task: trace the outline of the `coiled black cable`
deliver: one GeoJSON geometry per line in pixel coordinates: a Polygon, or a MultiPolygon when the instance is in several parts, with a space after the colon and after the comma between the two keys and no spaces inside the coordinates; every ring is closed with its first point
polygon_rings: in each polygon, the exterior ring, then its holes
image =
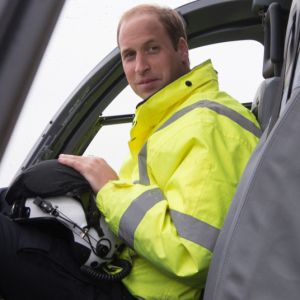
{"type": "Polygon", "coordinates": [[[92,269],[94,268],[85,265],[81,266],[80,270],[91,278],[97,280],[113,282],[120,281],[124,278],[130,273],[132,266],[130,262],[126,260],[120,259],[119,259],[115,261],[114,260],[113,265],[122,269],[121,271],[115,274],[110,274],[105,272],[105,271],[97,269],[92,269]]]}

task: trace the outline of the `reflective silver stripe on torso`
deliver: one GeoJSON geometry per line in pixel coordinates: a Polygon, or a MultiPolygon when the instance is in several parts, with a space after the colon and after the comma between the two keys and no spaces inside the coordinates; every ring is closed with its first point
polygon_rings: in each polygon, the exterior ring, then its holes
{"type": "MultiPolygon", "coordinates": [[[[123,215],[120,221],[119,228],[119,237],[126,242],[129,247],[134,248],[134,234],[139,224],[149,210],[159,202],[166,199],[160,189],[156,188],[147,191],[143,193],[132,202],[123,215]]],[[[183,238],[191,241],[213,252],[213,250],[220,230],[204,222],[186,214],[184,214],[174,210],[170,210],[170,215],[179,236],[183,238]]]]}
{"type": "Polygon", "coordinates": [[[150,184],[150,181],[147,170],[147,141],[143,146],[139,153],[138,158],[139,177],[139,181],[136,181],[141,184],[148,185],[150,184]]]}
{"type": "Polygon", "coordinates": [[[219,234],[219,229],[216,228],[207,223],[206,223],[191,216],[174,210],[170,210],[171,218],[173,222],[180,237],[184,238],[204,247],[209,250],[213,251],[217,238],[219,234]]]}
{"type": "MultiPolygon", "coordinates": [[[[163,192],[159,189],[153,189],[145,192],[135,199],[127,209],[121,219],[119,226],[119,236],[128,243],[127,244],[133,248],[134,244],[134,233],[139,224],[149,210],[159,202],[165,199],[163,192]]],[[[186,214],[174,210],[170,210],[170,215],[179,236],[183,238],[191,241],[213,252],[213,250],[220,230],[204,222],[186,214]]],[[[217,102],[206,100],[202,100],[182,109],[183,110],[178,111],[156,130],[156,132],[171,124],[189,112],[197,108],[207,108],[212,110],[231,119],[243,128],[258,137],[261,137],[261,131],[254,123],[235,111],[217,102]]],[[[150,181],[147,169],[147,141],[143,146],[139,154],[138,159],[139,175],[140,179],[137,183],[145,185],[150,185],[150,181]]]]}

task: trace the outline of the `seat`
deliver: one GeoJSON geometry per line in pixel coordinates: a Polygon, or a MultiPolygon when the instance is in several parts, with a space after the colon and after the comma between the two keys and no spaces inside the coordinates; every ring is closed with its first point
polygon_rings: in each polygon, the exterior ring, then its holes
{"type": "Polygon", "coordinates": [[[280,79],[279,75],[274,77],[265,79],[260,85],[254,98],[254,100],[252,104],[251,110],[255,115],[260,124],[262,131],[264,131],[268,125],[272,114],[272,108],[274,97],[275,99],[277,89],[280,83],[280,79]]]}
{"type": "MultiPolygon", "coordinates": [[[[282,90],[278,96],[278,89],[274,97],[279,99],[279,112],[271,113],[270,120],[256,149],[251,157],[240,182],[214,250],[214,254],[207,279],[204,300],[262,300],[300,299],[300,237],[299,233],[300,223],[299,213],[300,209],[300,162],[299,157],[300,141],[299,137],[300,127],[300,60],[298,61],[300,33],[300,1],[294,0],[291,6],[285,37],[284,60],[281,76],[282,90]]],[[[265,89],[264,94],[270,97],[269,92],[265,89]]],[[[260,96],[266,99],[262,92],[260,96]]]]}
{"type": "Polygon", "coordinates": [[[280,90],[281,78],[280,78],[283,62],[283,53],[286,21],[284,15],[284,9],[288,10],[287,6],[288,1],[283,2],[278,0],[274,2],[267,0],[254,0],[252,9],[261,14],[262,6],[269,4],[270,5],[263,19],[264,25],[264,48],[263,71],[263,75],[265,79],[261,84],[258,89],[251,107],[252,112],[255,114],[260,124],[262,131],[264,131],[268,125],[271,117],[274,104],[274,100],[279,88],[280,90]]]}

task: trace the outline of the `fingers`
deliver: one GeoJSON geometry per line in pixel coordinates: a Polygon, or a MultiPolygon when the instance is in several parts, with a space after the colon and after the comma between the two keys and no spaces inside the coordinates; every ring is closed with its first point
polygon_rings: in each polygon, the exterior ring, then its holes
{"type": "Polygon", "coordinates": [[[98,157],[88,156],[81,156],[61,154],[58,159],[59,162],[63,164],[73,168],[83,175],[90,184],[96,194],[108,181],[118,179],[116,172],[110,167],[104,159],[98,157]]]}
{"type": "Polygon", "coordinates": [[[102,169],[109,165],[103,159],[99,157],[89,156],[83,156],[71,155],[61,154],[58,159],[59,162],[63,164],[73,168],[79,172],[83,175],[93,172],[98,169],[102,169]]]}
{"type": "Polygon", "coordinates": [[[73,168],[79,172],[82,173],[86,172],[85,171],[85,169],[88,163],[87,157],[72,155],[60,154],[58,160],[61,163],[68,166],[73,168]]]}
{"type": "Polygon", "coordinates": [[[95,170],[100,170],[101,168],[101,158],[92,157],[88,156],[81,156],[71,155],[61,154],[58,159],[59,162],[63,164],[73,168],[83,175],[87,180],[89,180],[91,176],[97,176],[98,172],[95,170]]]}

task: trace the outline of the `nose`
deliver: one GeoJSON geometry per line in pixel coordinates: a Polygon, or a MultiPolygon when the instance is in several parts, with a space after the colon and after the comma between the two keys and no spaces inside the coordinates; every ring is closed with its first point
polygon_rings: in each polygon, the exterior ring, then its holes
{"type": "Polygon", "coordinates": [[[136,59],[135,72],[139,74],[140,75],[142,75],[147,72],[150,68],[150,67],[149,63],[145,55],[141,53],[140,53],[136,55],[136,59]]]}

